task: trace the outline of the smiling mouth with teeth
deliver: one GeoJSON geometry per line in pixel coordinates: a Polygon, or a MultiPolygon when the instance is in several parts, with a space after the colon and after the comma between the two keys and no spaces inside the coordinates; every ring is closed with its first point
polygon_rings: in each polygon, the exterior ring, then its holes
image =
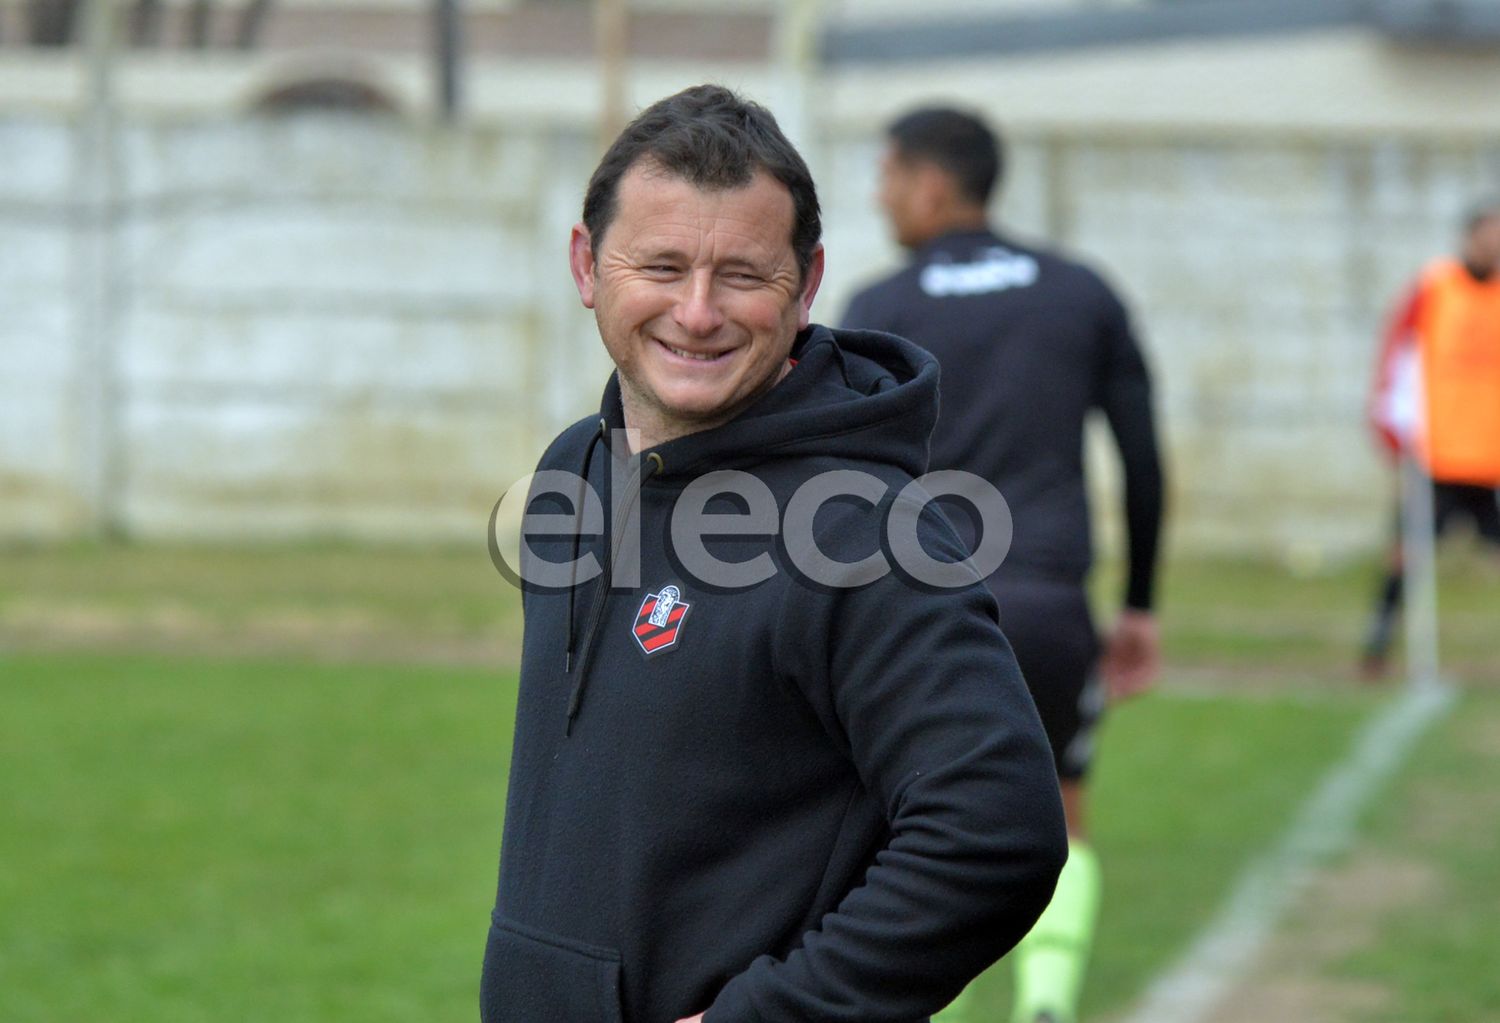
{"type": "Polygon", "coordinates": [[[714,361],[722,357],[725,353],[707,353],[705,354],[695,353],[680,349],[665,343],[661,342],[663,346],[675,355],[697,361],[714,361]]]}

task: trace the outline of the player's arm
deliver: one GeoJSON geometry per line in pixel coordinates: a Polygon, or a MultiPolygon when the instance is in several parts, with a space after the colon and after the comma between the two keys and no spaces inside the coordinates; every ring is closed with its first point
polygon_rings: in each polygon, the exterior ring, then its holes
{"type": "Polygon", "coordinates": [[[1149,688],[1160,668],[1160,638],[1154,610],[1155,588],[1164,505],[1164,479],[1154,415],[1150,374],[1123,307],[1111,295],[1105,327],[1105,343],[1098,400],[1111,428],[1121,459],[1128,558],[1123,606],[1106,641],[1101,669],[1112,696],[1120,699],[1149,688]]]}
{"type": "Polygon", "coordinates": [[[1417,356],[1416,343],[1417,325],[1421,318],[1425,292],[1424,281],[1418,281],[1401,300],[1389,318],[1383,338],[1367,410],[1367,419],[1380,447],[1394,461],[1398,459],[1414,428],[1414,411],[1418,406],[1416,394],[1418,375],[1413,370],[1417,356]]]}
{"type": "MultiPolygon", "coordinates": [[[[860,589],[821,591],[794,585],[780,622],[783,656],[777,672],[802,689],[831,738],[846,750],[866,792],[883,807],[889,836],[862,879],[782,960],[764,955],[727,983],[705,1015],[704,1023],[785,1023],[834,1018],[876,1023],[908,1023],[937,1011],[1024,935],[1049,900],[1066,853],[1066,838],[1057,784],[1044,733],[1008,645],[996,625],[993,600],[982,585],[936,591],[916,586],[894,572],[860,589]]],[[[928,535],[934,555],[952,561],[965,556],[959,541],[944,523],[941,535],[928,535]]],[[[846,563],[871,553],[829,542],[822,549],[846,563]]]]}

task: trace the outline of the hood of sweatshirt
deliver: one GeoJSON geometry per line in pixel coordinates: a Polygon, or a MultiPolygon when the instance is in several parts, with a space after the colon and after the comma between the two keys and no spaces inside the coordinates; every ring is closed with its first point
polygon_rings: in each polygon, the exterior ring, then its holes
{"type": "MultiPolygon", "coordinates": [[[[791,353],[793,371],[736,418],[720,426],[665,442],[649,450],[661,460],[652,478],[694,477],[713,470],[742,468],[776,458],[816,456],[846,457],[886,463],[914,477],[926,472],[929,439],[937,417],[938,366],[934,358],[915,344],[893,335],[872,331],[834,331],[815,323],[798,335],[791,353]]],[[[607,432],[625,427],[617,374],[609,378],[599,417],[607,432]]]]}
{"type": "MultiPolygon", "coordinates": [[[[730,422],[671,440],[641,452],[638,467],[628,478],[622,494],[611,494],[612,522],[603,578],[581,622],[576,613],[576,588],[570,588],[565,661],[574,676],[567,716],[569,729],[581,708],[589,677],[595,637],[614,581],[614,557],[635,514],[642,487],[650,485],[679,487],[708,472],[748,469],[774,461],[813,458],[881,465],[913,478],[926,472],[929,440],[938,415],[938,363],[928,352],[900,337],[876,331],[837,331],[815,324],[798,334],[790,354],[794,366],[785,378],[730,422]],[[575,647],[581,650],[574,673],[575,647]]],[[[589,481],[599,447],[609,451],[615,431],[626,427],[617,372],[606,384],[599,417],[573,470],[589,481]]],[[[572,559],[579,556],[579,537],[575,533],[572,559]]]]}

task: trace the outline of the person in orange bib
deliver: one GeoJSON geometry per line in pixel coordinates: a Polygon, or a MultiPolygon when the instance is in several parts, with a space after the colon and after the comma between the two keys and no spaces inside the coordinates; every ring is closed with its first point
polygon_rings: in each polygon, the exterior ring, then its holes
{"type": "MultiPolygon", "coordinates": [[[[1369,411],[1372,428],[1393,460],[1410,456],[1433,482],[1434,525],[1439,536],[1462,517],[1470,519],[1480,537],[1500,551],[1500,370],[1500,202],[1500,197],[1476,207],[1468,218],[1460,256],[1437,260],[1425,269],[1397,311],[1386,334],[1369,411]]],[[[1384,674],[1403,589],[1404,571],[1398,530],[1363,651],[1362,674],[1371,679],[1384,674]]]]}

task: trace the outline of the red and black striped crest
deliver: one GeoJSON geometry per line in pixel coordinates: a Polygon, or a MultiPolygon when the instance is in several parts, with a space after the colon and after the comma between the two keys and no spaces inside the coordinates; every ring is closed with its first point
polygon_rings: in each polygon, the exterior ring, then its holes
{"type": "Polygon", "coordinates": [[[664,586],[658,593],[647,594],[636,617],[633,632],[636,642],[648,656],[675,646],[681,633],[682,625],[690,606],[681,600],[681,591],[675,586],[664,586]]]}

